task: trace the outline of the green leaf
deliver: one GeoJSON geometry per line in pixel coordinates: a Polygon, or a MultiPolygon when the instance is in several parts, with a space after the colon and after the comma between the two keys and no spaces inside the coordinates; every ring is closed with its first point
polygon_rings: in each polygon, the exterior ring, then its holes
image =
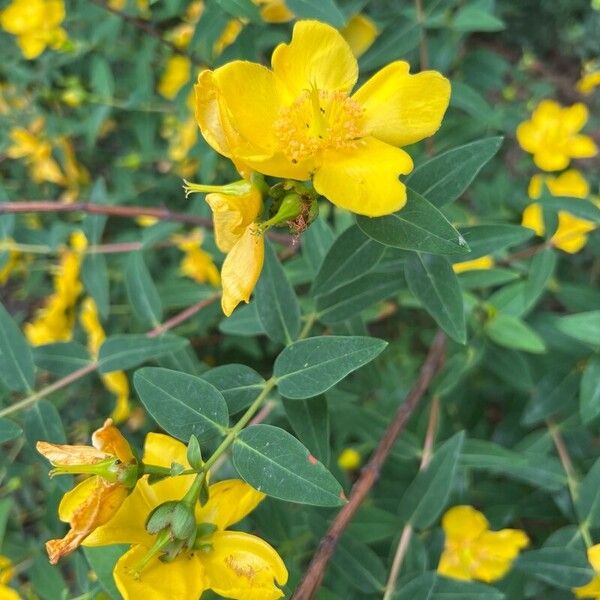
{"type": "Polygon", "coordinates": [[[0,379],[10,391],[31,391],[35,376],[32,352],[24,336],[1,302],[0,305],[0,379]]]}
{"type": "Polygon", "coordinates": [[[229,415],[227,405],[223,396],[214,386],[202,379],[188,374],[157,367],[145,367],[134,373],[134,385],[144,406],[159,425],[170,434],[186,442],[193,434],[202,442],[224,434],[229,422],[229,415]]]}
{"type": "Polygon", "coordinates": [[[561,589],[568,589],[584,585],[590,581],[594,573],[587,560],[585,553],[569,548],[546,547],[536,550],[532,550],[521,554],[514,564],[515,568],[561,589]]]}
{"type": "Polygon", "coordinates": [[[341,486],[333,476],[299,441],[286,431],[270,425],[255,425],[244,429],[233,443],[233,464],[242,478],[256,489],[270,496],[288,501],[318,506],[339,506],[345,502],[341,486]]]}
{"type": "Polygon", "coordinates": [[[560,370],[553,370],[542,377],[525,409],[521,420],[524,425],[529,426],[536,424],[559,412],[571,412],[571,404],[575,397],[579,382],[579,372],[575,370],[565,373],[560,370]]]}
{"type": "Polygon", "coordinates": [[[471,116],[486,124],[490,122],[494,117],[494,113],[493,109],[483,96],[470,86],[461,81],[452,81],[452,92],[449,106],[458,108],[464,111],[471,116]]]}
{"type": "Polygon", "coordinates": [[[415,48],[420,42],[422,30],[420,24],[412,20],[407,19],[394,22],[391,26],[385,29],[377,38],[372,45],[360,59],[359,63],[361,72],[370,71],[399,58],[403,57],[415,48]]]}
{"type": "Polygon", "coordinates": [[[311,293],[314,296],[325,293],[330,293],[337,288],[357,280],[372,269],[379,261],[383,255],[385,247],[364,234],[357,225],[353,225],[342,233],[331,246],[312,284],[311,293]]]}
{"type": "Polygon", "coordinates": [[[312,19],[325,22],[339,29],[345,25],[345,17],[334,0],[286,0],[286,5],[293,14],[299,19],[312,19]]]}
{"type": "Polygon", "coordinates": [[[279,392],[284,396],[291,399],[301,399],[316,396],[326,391],[356,369],[371,361],[385,349],[387,342],[376,338],[356,336],[324,336],[310,338],[296,342],[282,351],[276,359],[274,367],[274,374],[277,379],[279,392]]]}
{"type": "Polygon", "coordinates": [[[120,600],[121,596],[115,584],[113,572],[116,563],[121,556],[127,551],[129,547],[125,545],[109,545],[111,546],[91,547],[82,547],[85,556],[91,568],[98,578],[101,585],[112,600],[120,600]]]}
{"type": "Polygon", "coordinates": [[[486,322],[484,326],[484,331],[489,338],[494,342],[505,347],[535,353],[543,353],[547,350],[544,341],[535,331],[519,318],[507,314],[499,313],[486,322]]]}
{"type": "Polygon", "coordinates": [[[344,535],[337,547],[332,559],[332,566],[337,574],[345,580],[349,585],[365,594],[370,594],[381,591],[385,585],[386,569],[380,557],[368,546],[360,541],[353,538],[349,535],[344,535]]]}
{"type": "Polygon", "coordinates": [[[598,458],[579,486],[575,504],[580,523],[585,523],[588,527],[594,528],[600,525],[600,458],[598,458]]]}
{"type": "Polygon", "coordinates": [[[469,247],[465,240],[440,211],[417,192],[407,189],[408,196],[406,205],[400,210],[390,215],[373,218],[361,216],[356,217],[359,226],[368,236],[385,245],[408,250],[447,255],[463,255],[469,253],[469,247]]]}
{"type": "Polygon", "coordinates": [[[325,324],[332,324],[349,319],[369,307],[399,292],[403,284],[401,278],[384,273],[370,273],[353,282],[338,288],[330,293],[322,295],[317,298],[316,306],[319,320],[325,324]]]}
{"type": "Polygon", "coordinates": [[[300,330],[300,309],[294,290],[290,284],[273,248],[270,243],[266,243],[264,267],[255,290],[256,305],[259,318],[268,336],[274,341],[286,345],[291,343],[298,337],[300,330]]]}
{"type": "Polygon", "coordinates": [[[466,259],[469,260],[474,259],[497,252],[508,247],[520,244],[529,239],[534,235],[534,231],[529,228],[516,225],[506,224],[485,224],[458,228],[469,245],[471,251],[466,259]]]}
{"type": "Polygon", "coordinates": [[[91,64],[91,86],[94,92],[105,100],[112,98],[114,92],[115,82],[109,63],[104,57],[97,53],[93,58],[91,64]]]}
{"type": "Polygon", "coordinates": [[[426,254],[416,253],[407,260],[405,267],[406,280],[410,290],[436,322],[448,335],[461,344],[466,343],[466,328],[462,292],[456,275],[446,258],[426,254]]]}
{"type": "Polygon", "coordinates": [[[129,301],[137,317],[142,321],[153,326],[157,326],[162,321],[162,305],[158,292],[145,263],[142,252],[132,252],[129,256],[125,271],[125,277],[127,293],[129,301]]]}
{"type": "Polygon", "coordinates": [[[554,211],[565,211],[577,217],[597,223],[600,223],[600,207],[588,200],[580,198],[562,197],[553,196],[545,189],[541,199],[541,203],[544,209],[550,209],[554,211]]]}
{"type": "Polygon", "coordinates": [[[397,600],[502,600],[506,597],[501,591],[493,587],[478,582],[462,581],[446,578],[439,575],[434,570],[420,574],[415,578],[398,586],[397,590],[392,599],[397,600]]]}
{"type": "Polygon", "coordinates": [[[600,415],[600,356],[597,355],[590,358],[586,366],[581,379],[579,401],[580,399],[580,413],[582,421],[587,424],[600,415]]]}
{"type": "Polygon", "coordinates": [[[20,436],[23,432],[20,426],[8,419],[4,418],[0,418],[0,444],[10,441],[20,436]]]}
{"type": "Polygon", "coordinates": [[[319,270],[325,257],[334,241],[334,234],[327,222],[320,215],[311,225],[301,238],[302,242],[302,254],[312,274],[315,275],[319,270]]]}
{"type": "Polygon", "coordinates": [[[231,316],[222,320],[219,325],[220,331],[225,334],[243,336],[257,336],[266,333],[259,317],[256,302],[253,301],[248,304],[237,308],[231,316]]]}
{"type": "Polygon", "coordinates": [[[250,21],[259,23],[262,22],[260,11],[257,5],[250,0],[217,0],[218,5],[225,11],[233,17],[246,19],[250,21]]]}
{"type": "Polygon", "coordinates": [[[265,382],[264,378],[255,371],[249,367],[241,364],[229,364],[213,368],[202,374],[202,379],[208,382],[221,392],[227,404],[230,414],[233,415],[239,412],[251,404],[257,397],[264,387],[265,382]]]}
{"type": "Polygon", "coordinates": [[[86,291],[94,300],[98,308],[98,312],[103,319],[107,318],[109,313],[109,282],[107,265],[105,255],[98,253],[85,255],[82,267],[81,274],[82,280],[86,291]]]}
{"type": "Polygon", "coordinates": [[[464,33],[475,32],[495,32],[505,29],[505,25],[503,21],[487,11],[475,6],[464,6],[459,10],[454,19],[453,24],[453,28],[457,31],[464,33]]]}
{"type": "Polygon", "coordinates": [[[398,513],[403,522],[419,529],[427,528],[437,520],[447,503],[452,485],[464,439],[464,432],[459,432],[443,444],[435,453],[427,469],[420,471],[403,495],[399,506],[398,513]]]}
{"type": "Polygon", "coordinates": [[[594,346],[600,346],[600,310],[596,310],[562,317],[556,321],[556,325],[559,330],[571,337],[594,346]]]}
{"type": "Polygon", "coordinates": [[[87,349],[82,345],[77,342],[65,342],[61,343],[56,343],[39,346],[33,348],[33,358],[38,368],[45,370],[59,377],[63,377],[87,365],[91,362],[87,349]]]}
{"type": "Polygon", "coordinates": [[[152,338],[141,334],[120,334],[108,337],[101,347],[99,353],[99,361],[98,372],[103,373],[120,370],[126,370],[138,366],[147,360],[156,359],[164,355],[176,352],[186,347],[189,343],[187,339],[170,334],[152,338]]]}
{"type": "Polygon", "coordinates": [[[441,207],[452,202],[461,196],[475,178],[481,169],[497,152],[503,141],[503,137],[489,137],[460,146],[433,158],[419,166],[407,177],[406,182],[407,187],[422,195],[434,206],[441,207]]]}
{"type": "Polygon", "coordinates": [[[329,465],[330,455],[330,423],[326,397],[322,396],[307,399],[295,400],[283,399],[283,405],[289,422],[300,441],[325,465],[329,465]]]}
{"type": "Polygon", "coordinates": [[[481,269],[465,271],[457,274],[461,288],[466,290],[493,287],[514,281],[519,279],[519,273],[514,270],[502,268],[494,268],[490,269],[481,269]]]}

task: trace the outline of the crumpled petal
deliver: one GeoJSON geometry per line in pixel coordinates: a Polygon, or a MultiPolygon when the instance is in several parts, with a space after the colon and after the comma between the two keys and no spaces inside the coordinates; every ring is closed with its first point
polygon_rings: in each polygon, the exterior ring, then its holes
{"type": "Polygon", "coordinates": [[[135,458],[128,442],[120,432],[112,423],[112,419],[107,419],[101,428],[95,431],[92,436],[92,442],[95,447],[103,451],[115,456],[124,463],[128,463],[136,459],[135,458]]]}
{"type": "Polygon", "coordinates": [[[79,445],[61,445],[53,444],[43,441],[36,442],[36,450],[46,458],[53,466],[66,465],[92,465],[111,458],[112,454],[100,450],[91,446],[79,445]]]}

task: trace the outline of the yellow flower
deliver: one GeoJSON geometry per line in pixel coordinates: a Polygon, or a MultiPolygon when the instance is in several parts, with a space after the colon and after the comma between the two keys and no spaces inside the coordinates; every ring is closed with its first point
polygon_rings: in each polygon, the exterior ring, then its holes
{"type": "Polygon", "coordinates": [[[214,56],[218,56],[229,46],[234,43],[243,28],[243,23],[236,19],[229,20],[220,36],[213,45],[213,52],[214,56]]]}
{"type": "Polygon", "coordinates": [[[376,39],[379,33],[377,26],[370,18],[365,15],[359,14],[351,17],[347,24],[340,31],[341,34],[348,43],[355,57],[359,57],[366,52],[376,39]]]}
{"type": "Polygon", "coordinates": [[[575,588],[572,590],[577,598],[591,598],[596,600],[600,600],[600,544],[596,544],[588,549],[587,554],[589,562],[595,573],[594,577],[586,585],[575,588]]]}
{"type": "Polygon", "coordinates": [[[582,94],[587,95],[591,95],[598,86],[600,86],[600,70],[584,74],[577,84],[577,90],[582,94]]]}
{"type": "MultiPolygon", "coordinates": [[[[263,500],[264,495],[240,480],[226,480],[209,486],[209,501],[203,507],[196,503],[195,512],[196,522],[206,533],[197,537],[196,548],[182,550],[174,559],[162,562],[159,556],[150,552],[156,538],[146,532],[145,523],[150,512],[163,503],[181,499],[192,484],[193,474],[165,479],[150,486],[146,476],[140,479],[135,489],[127,498],[113,519],[86,539],[84,545],[94,546],[121,543],[133,544],[132,548],[121,557],[115,566],[114,575],[117,587],[125,600],[167,600],[173,598],[196,600],[206,590],[211,589],[222,597],[243,600],[274,600],[284,595],[276,584],[285,585],[288,577],[287,569],[278,554],[268,543],[253,535],[226,529],[250,513],[263,500]]],[[[187,467],[186,449],[183,444],[165,435],[150,433],[146,438],[143,462],[168,467],[174,462],[187,467]]]]}
{"type": "Polygon", "coordinates": [[[25,58],[33,59],[40,55],[48,46],[56,49],[61,47],[67,39],[67,33],[59,26],[65,18],[64,0],[13,0],[9,6],[0,14],[0,26],[8,32],[17,36],[17,42],[25,58]]]}
{"type": "MultiPolygon", "coordinates": [[[[118,424],[128,418],[130,411],[129,395],[130,393],[129,383],[126,374],[122,371],[115,371],[101,375],[101,379],[107,390],[116,396],[116,400],[115,407],[111,415],[112,419],[118,424]]],[[[87,297],[82,304],[80,315],[80,321],[83,328],[87,335],[88,341],[88,349],[93,359],[97,359],[100,348],[106,337],[104,330],[100,322],[96,303],[91,297],[87,297]]]]}
{"type": "Polygon", "coordinates": [[[501,579],[509,570],[514,559],[518,556],[519,552],[529,544],[528,536],[523,531],[515,529],[505,529],[498,531],[490,531],[488,522],[483,514],[470,506],[454,506],[446,512],[442,519],[442,525],[445,535],[445,544],[437,571],[444,576],[462,580],[479,580],[485,582],[491,582],[501,579]]]}
{"type": "Polygon", "coordinates": [[[77,200],[79,193],[81,187],[89,184],[89,173],[85,167],[77,161],[74,149],[73,144],[68,138],[64,137],[59,140],[57,145],[61,150],[64,158],[63,163],[64,167],[66,191],[61,198],[63,201],[70,202],[77,200]]]}
{"type": "Polygon", "coordinates": [[[345,448],[342,452],[338,458],[337,463],[339,468],[345,470],[352,471],[357,469],[361,465],[362,459],[360,453],[356,450],[352,448],[345,448]]]}
{"type": "Polygon", "coordinates": [[[41,441],[37,442],[36,449],[55,467],[50,474],[93,474],[63,496],[59,506],[59,517],[62,521],[70,524],[70,529],[62,539],[49,540],[45,545],[51,563],[55,564],[63,557],[71,553],[96,529],[110,520],[124,501],[137,480],[137,464],[128,442],[113,425],[111,419],[107,419],[102,427],[92,434],[92,446],[57,445],[41,441]]]}
{"type": "Polygon", "coordinates": [[[168,115],[163,122],[162,135],[169,141],[168,154],[169,159],[177,163],[184,163],[190,151],[197,142],[198,130],[193,114],[194,96],[192,92],[188,97],[187,104],[191,111],[189,116],[183,120],[178,119],[175,115],[168,115]]]}
{"type": "Polygon", "coordinates": [[[7,585],[14,575],[14,570],[12,561],[7,557],[3,555],[0,555],[0,600],[20,600],[20,597],[18,593],[7,585]]]}
{"type": "Polygon", "coordinates": [[[150,227],[154,225],[160,221],[157,217],[145,215],[141,215],[143,216],[136,217],[135,221],[139,226],[144,227],[150,227]]]}
{"type": "Polygon", "coordinates": [[[272,56],[272,70],[255,63],[234,61],[213,71],[207,70],[200,73],[196,87],[196,117],[202,133],[208,143],[219,153],[232,159],[239,171],[247,177],[252,170],[271,176],[301,180],[312,179],[316,191],[338,206],[363,215],[376,216],[387,214],[402,208],[406,200],[406,189],[397,176],[411,172],[413,163],[409,155],[398,147],[414,143],[433,134],[439,127],[449,101],[450,85],[447,79],[433,70],[410,76],[408,63],[398,60],[379,71],[351,97],[350,93],[358,78],[358,65],[349,46],[339,32],[330,26],[316,21],[300,21],[295,24],[291,44],[279,44],[272,56]]]}
{"type": "Polygon", "coordinates": [[[6,251],[8,255],[6,258],[4,263],[0,262],[0,285],[4,285],[8,280],[13,272],[17,270],[21,265],[21,253],[14,248],[14,240],[8,238],[0,242],[0,252],[6,251]]]}
{"type": "Polygon", "coordinates": [[[221,270],[221,280],[223,291],[221,303],[224,314],[229,317],[240,301],[248,302],[261,273],[264,260],[264,237],[256,222],[262,212],[262,199],[259,191],[253,187],[246,195],[236,196],[219,193],[207,194],[206,201],[212,209],[216,244],[221,251],[227,254],[221,270]]]}
{"type": "Polygon", "coordinates": [[[460,273],[471,270],[480,270],[489,269],[494,266],[494,262],[491,256],[488,255],[475,259],[452,264],[452,267],[455,273],[460,273]]]}
{"type": "Polygon", "coordinates": [[[572,158],[586,158],[596,156],[598,149],[590,136],[578,134],[588,120],[588,110],[584,104],[578,103],[568,107],[564,107],[552,100],[543,100],[535,109],[530,120],[520,123],[516,130],[517,140],[522,148],[533,155],[533,159],[536,165],[543,170],[550,171],[562,170],[568,166],[572,158]]]}
{"type": "Polygon", "coordinates": [[[168,60],[158,85],[158,92],[167,99],[172,100],[186,83],[190,80],[191,74],[191,60],[184,55],[174,54],[168,60]]]}
{"type": "Polygon", "coordinates": [[[253,0],[254,4],[260,7],[261,16],[264,21],[268,23],[284,23],[293,19],[294,15],[287,7],[284,0],[253,0]]]}
{"type": "MultiPolygon", "coordinates": [[[[585,199],[589,194],[589,185],[581,173],[573,168],[556,177],[549,176],[533,175],[529,185],[528,192],[530,199],[538,199],[542,194],[544,183],[548,188],[549,192],[554,196],[562,196],[585,199]]],[[[575,216],[565,211],[558,211],[558,226],[550,241],[552,245],[568,253],[577,253],[585,246],[590,232],[596,229],[597,225],[590,221],[575,216]]],[[[522,225],[534,230],[538,236],[544,236],[545,228],[542,205],[538,203],[531,203],[524,211],[522,217],[522,225]]]]}
{"type": "Polygon", "coordinates": [[[197,229],[188,237],[178,236],[175,239],[178,248],[185,254],[181,262],[180,267],[181,273],[200,284],[207,283],[215,287],[220,286],[220,276],[217,268],[213,261],[212,256],[201,248],[203,237],[201,230],[197,229]]]}

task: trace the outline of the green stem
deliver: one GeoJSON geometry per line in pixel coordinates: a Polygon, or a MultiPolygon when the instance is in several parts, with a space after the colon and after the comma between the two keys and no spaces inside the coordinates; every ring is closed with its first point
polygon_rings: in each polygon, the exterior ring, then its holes
{"type": "Polygon", "coordinates": [[[298,339],[300,340],[306,338],[310,332],[310,331],[316,320],[318,315],[317,313],[311,313],[306,316],[306,321],[301,331],[298,339]]]}
{"type": "MultiPolygon", "coordinates": [[[[157,465],[152,465],[141,463],[140,466],[140,476],[147,475],[173,476],[173,474],[170,467],[164,467],[157,465]]],[[[187,469],[176,475],[178,476],[195,474],[198,472],[192,469],[187,469]]]]}
{"type": "Polygon", "coordinates": [[[264,402],[275,385],[277,381],[275,377],[272,377],[267,380],[263,389],[236,424],[232,427],[227,435],[211,456],[206,462],[204,466],[204,471],[208,472],[221,455],[230,447],[239,433],[249,422],[264,402]]]}
{"type": "Polygon", "coordinates": [[[198,473],[195,478],[193,483],[181,501],[191,508],[195,506],[202,487],[203,482],[206,476],[206,473],[198,473]]]}

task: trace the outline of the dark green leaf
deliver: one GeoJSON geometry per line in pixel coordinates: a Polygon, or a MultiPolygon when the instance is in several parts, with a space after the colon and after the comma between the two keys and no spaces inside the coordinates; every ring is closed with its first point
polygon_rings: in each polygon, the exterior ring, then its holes
{"type": "Polygon", "coordinates": [[[82,280],[86,291],[94,300],[98,308],[98,312],[102,318],[107,318],[109,313],[109,283],[107,266],[105,256],[99,253],[85,254],[81,274],[82,280]]]}
{"type": "Polygon", "coordinates": [[[495,588],[478,582],[462,581],[446,578],[430,571],[420,574],[415,578],[401,585],[393,597],[394,600],[490,600],[503,600],[505,597],[503,593],[495,588]]]}
{"type": "Polygon", "coordinates": [[[534,234],[533,230],[528,228],[510,224],[487,224],[458,228],[469,245],[471,251],[467,258],[469,260],[474,259],[497,252],[502,249],[522,243],[531,238],[534,234]]]}
{"type": "Polygon", "coordinates": [[[588,200],[579,198],[561,197],[553,196],[547,192],[542,196],[542,204],[545,209],[551,209],[555,211],[565,211],[577,217],[597,223],[600,223],[600,207],[588,200]]]}
{"type": "Polygon", "coordinates": [[[342,577],[354,588],[366,594],[371,594],[382,590],[385,584],[386,570],[380,557],[370,548],[359,540],[354,539],[349,535],[345,535],[337,546],[336,551],[332,558],[332,566],[337,574],[342,577]]]}
{"type": "Polygon", "coordinates": [[[522,421],[523,425],[531,426],[559,412],[571,412],[572,404],[578,388],[579,380],[579,374],[576,370],[565,373],[561,371],[549,371],[536,386],[535,390],[523,413],[522,421]]]}
{"type": "Polygon", "coordinates": [[[23,432],[20,426],[14,422],[8,419],[4,418],[0,418],[0,444],[10,441],[20,436],[23,432]]]}
{"type": "Polygon", "coordinates": [[[202,374],[202,378],[208,382],[221,392],[227,403],[230,415],[236,414],[251,404],[263,389],[265,382],[264,378],[251,368],[241,364],[229,364],[213,368],[202,374]]]}
{"type": "Polygon", "coordinates": [[[158,325],[162,319],[162,304],[155,285],[151,277],[141,252],[133,252],[129,255],[125,272],[125,277],[127,293],[130,303],[136,315],[141,321],[154,326],[158,325]]]}
{"type": "Polygon", "coordinates": [[[327,466],[330,458],[330,424],[326,398],[322,395],[307,399],[295,400],[283,399],[283,405],[289,422],[300,441],[305,445],[314,456],[327,466]]]}
{"type": "Polygon", "coordinates": [[[322,217],[318,217],[311,225],[301,238],[303,256],[312,274],[315,275],[319,270],[325,257],[334,241],[334,235],[330,227],[322,217]]]}
{"type": "Polygon", "coordinates": [[[114,567],[118,559],[128,550],[128,546],[122,545],[109,545],[111,546],[91,547],[84,547],[83,550],[86,558],[90,566],[107,594],[109,594],[112,600],[120,600],[121,596],[115,584],[113,573],[114,567]]]}
{"type": "Polygon", "coordinates": [[[33,359],[31,350],[25,338],[17,325],[6,310],[4,305],[0,302],[0,380],[12,391],[30,391],[33,385],[35,376],[33,359]]]}
{"type": "Polygon", "coordinates": [[[233,17],[246,19],[255,22],[261,22],[262,20],[258,6],[250,0],[216,0],[219,6],[233,17]]]}
{"type": "Polygon", "coordinates": [[[385,30],[380,34],[372,45],[361,58],[359,63],[361,71],[369,71],[375,69],[396,59],[403,57],[417,46],[421,38],[421,26],[413,20],[404,20],[394,24],[385,30]]]}
{"type": "Polygon", "coordinates": [[[266,333],[263,325],[259,317],[256,302],[251,302],[247,305],[242,306],[235,310],[231,316],[222,320],[219,326],[220,331],[226,334],[244,336],[256,336],[266,333]]]}
{"type": "Polygon", "coordinates": [[[298,19],[312,19],[325,22],[337,28],[342,28],[345,24],[345,17],[334,0],[286,0],[286,5],[294,14],[298,19]]]}
{"type": "Polygon", "coordinates": [[[600,526],[600,459],[597,459],[593,466],[588,472],[579,486],[575,504],[580,523],[585,523],[589,528],[594,528],[600,526]]]}
{"type": "Polygon", "coordinates": [[[594,573],[587,560],[585,553],[569,548],[546,547],[538,550],[532,550],[521,554],[515,562],[515,568],[561,589],[568,589],[586,584],[590,581],[594,573]]]}
{"type": "Polygon", "coordinates": [[[581,381],[579,398],[580,402],[580,413],[583,423],[589,423],[600,415],[600,356],[593,356],[589,361],[585,368],[581,381]]]}
{"type": "Polygon", "coordinates": [[[35,363],[37,367],[60,377],[63,377],[85,366],[91,362],[88,352],[85,347],[77,342],[63,342],[38,346],[33,349],[33,355],[35,363]]]}

